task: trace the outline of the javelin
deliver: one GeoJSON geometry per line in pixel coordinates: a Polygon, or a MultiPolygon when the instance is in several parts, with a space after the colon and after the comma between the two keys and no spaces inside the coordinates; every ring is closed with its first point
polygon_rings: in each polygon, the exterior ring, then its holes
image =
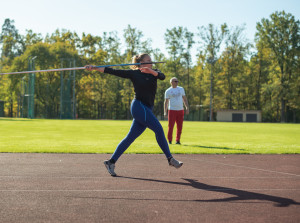
{"type": "MultiPolygon", "coordinates": [[[[65,71],[78,70],[82,70],[86,68],[84,67],[75,67],[71,68],[67,68],[55,69],[42,70],[26,71],[16,72],[4,73],[0,73],[0,75],[13,74],[20,74],[35,73],[50,72],[65,71]]],[[[94,67],[98,68],[104,67],[121,66],[125,66],[138,65],[147,64],[151,64],[166,63],[164,62],[148,62],[146,63],[140,63],[122,64],[105,65],[97,66],[94,67]]]]}

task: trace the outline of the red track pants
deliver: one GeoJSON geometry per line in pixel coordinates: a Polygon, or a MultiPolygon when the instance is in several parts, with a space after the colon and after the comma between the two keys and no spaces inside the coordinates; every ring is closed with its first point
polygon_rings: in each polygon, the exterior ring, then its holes
{"type": "Polygon", "coordinates": [[[176,142],[179,141],[181,136],[183,123],[184,117],[184,110],[169,110],[168,113],[168,141],[171,142],[173,137],[173,129],[176,121],[177,128],[176,141],[176,142]]]}

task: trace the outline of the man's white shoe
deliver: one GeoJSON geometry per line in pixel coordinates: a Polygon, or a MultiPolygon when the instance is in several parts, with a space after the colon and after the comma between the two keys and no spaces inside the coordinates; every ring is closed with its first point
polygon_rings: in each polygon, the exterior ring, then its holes
{"type": "Polygon", "coordinates": [[[175,168],[179,168],[184,164],[182,162],[178,161],[172,157],[169,162],[169,165],[175,167],[175,168]]]}
{"type": "Polygon", "coordinates": [[[112,163],[108,160],[106,160],[105,159],[104,164],[111,176],[116,176],[116,173],[114,172],[115,166],[116,165],[112,163]]]}

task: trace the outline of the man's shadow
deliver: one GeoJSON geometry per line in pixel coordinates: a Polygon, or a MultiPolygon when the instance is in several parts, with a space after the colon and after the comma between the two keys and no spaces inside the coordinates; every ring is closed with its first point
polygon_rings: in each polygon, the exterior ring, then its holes
{"type": "Polygon", "coordinates": [[[181,178],[186,181],[188,182],[179,182],[159,180],[143,178],[130,177],[120,176],[117,177],[135,180],[139,180],[146,181],[164,183],[169,184],[182,185],[195,188],[201,190],[220,192],[229,194],[234,196],[230,197],[221,199],[199,200],[195,200],[193,201],[204,202],[222,202],[241,201],[258,200],[272,202],[274,203],[274,206],[281,207],[287,207],[291,205],[299,205],[300,203],[288,198],[279,197],[275,196],[258,193],[242,190],[231,188],[210,185],[199,182],[197,180],[181,178]]]}
{"type": "Polygon", "coordinates": [[[185,146],[198,148],[211,149],[226,150],[231,150],[244,151],[245,149],[232,148],[226,147],[222,147],[210,146],[194,145],[186,145],[182,144],[182,146],[185,146]]]}

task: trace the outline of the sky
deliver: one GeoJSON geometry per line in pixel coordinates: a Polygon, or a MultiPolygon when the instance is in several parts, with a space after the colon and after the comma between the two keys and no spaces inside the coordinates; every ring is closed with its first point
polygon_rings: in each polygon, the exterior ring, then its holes
{"type": "MultiPolygon", "coordinates": [[[[164,53],[166,53],[164,35],[167,29],[171,29],[180,26],[185,27],[191,32],[195,33],[194,41],[198,42],[200,39],[197,35],[199,27],[203,26],[207,27],[211,23],[218,27],[225,22],[229,27],[233,27],[245,25],[244,35],[251,42],[253,42],[256,29],[256,23],[261,21],[262,18],[270,18],[270,15],[276,11],[284,11],[293,15],[297,21],[300,19],[300,0],[187,0],[78,0],[0,0],[0,24],[3,25],[5,19],[8,18],[15,21],[15,26],[19,31],[20,34],[25,35],[26,30],[31,30],[36,33],[40,33],[45,37],[47,33],[51,34],[57,29],[64,29],[76,32],[80,37],[83,32],[101,36],[106,32],[117,31],[121,40],[123,37],[123,30],[129,26],[136,28],[144,34],[143,40],[152,39],[152,48],[159,48],[164,53]]],[[[195,55],[198,48],[196,43],[191,53],[195,55]]]]}

